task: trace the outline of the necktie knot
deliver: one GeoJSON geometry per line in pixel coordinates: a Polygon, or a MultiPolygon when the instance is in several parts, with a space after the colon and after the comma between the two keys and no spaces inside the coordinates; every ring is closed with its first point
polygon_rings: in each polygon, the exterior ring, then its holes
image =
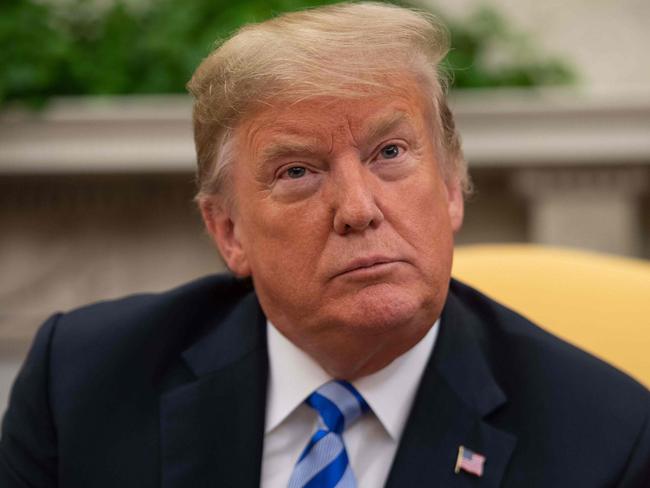
{"type": "Polygon", "coordinates": [[[322,429],[341,434],[343,430],[349,427],[369,409],[368,405],[363,398],[349,382],[340,380],[334,380],[323,385],[316,390],[307,398],[306,403],[319,413],[322,429]]]}

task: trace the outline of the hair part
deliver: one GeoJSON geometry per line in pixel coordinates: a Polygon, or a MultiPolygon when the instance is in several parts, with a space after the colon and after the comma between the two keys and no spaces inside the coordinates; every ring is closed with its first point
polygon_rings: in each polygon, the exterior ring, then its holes
{"type": "Polygon", "coordinates": [[[409,76],[418,81],[432,105],[434,141],[439,153],[441,168],[446,180],[457,179],[464,193],[470,192],[470,181],[452,114],[446,102],[446,80],[438,65],[449,49],[448,34],[445,28],[432,14],[391,5],[371,2],[337,4],[284,14],[264,22],[244,26],[212,52],[199,66],[187,86],[194,98],[193,121],[198,168],[197,173],[198,199],[219,195],[232,204],[228,189],[228,169],[235,159],[233,137],[234,129],[243,118],[271,102],[295,103],[314,97],[358,98],[389,91],[409,76]]]}

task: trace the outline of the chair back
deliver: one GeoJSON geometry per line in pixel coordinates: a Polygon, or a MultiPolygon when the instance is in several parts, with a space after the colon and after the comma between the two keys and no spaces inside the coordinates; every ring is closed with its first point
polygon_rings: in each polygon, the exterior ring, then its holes
{"type": "Polygon", "coordinates": [[[530,245],[474,245],[456,247],[452,275],[518,312],[554,334],[607,361],[650,387],[650,262],[636,259],[612,256],[577,250],[530,245]]]}

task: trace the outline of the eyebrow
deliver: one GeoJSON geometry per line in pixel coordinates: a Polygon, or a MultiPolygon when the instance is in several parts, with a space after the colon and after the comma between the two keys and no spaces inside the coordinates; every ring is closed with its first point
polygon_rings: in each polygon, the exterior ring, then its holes
{"type": "Polygon", "coordinates": [[[318,152],[317,146],[313,143],[307,142],[283,141],[279,142],[273,143],[264,148],[260,153],[260,161],[271,161],[288,156],[294,156],[298,154],[314,154],[318,152]]]}
{"type": "MultiPolygon", "coordinates": [[[[264,148],[260,153],[260,161],[272,161],[286,157],[298,155],[311,155],[318,154],[319,150],[319,144],[315,141],[298,142],[293,140],[282,140],[280,139],[264,148]]],[[[410,128],[412,127],[410,122],[411,118],[406,112],[398,111],[392,113],[388,116],[377,120],[371,123],[363,133],[363,138],[367,141],[375,140],[384,137],[402,125],[406,125],[410,128]]]]}
{"type": "Polygon", "coordinates": [[[380,119],[370,124],[364,134],[364,138],[369,141],[381,138],[394,131],[398,127],[404,125],[408,125],[408,127],[412,129],[411,118],[406,112],[397,111],[392,113],[388,117],[380,119]]]}

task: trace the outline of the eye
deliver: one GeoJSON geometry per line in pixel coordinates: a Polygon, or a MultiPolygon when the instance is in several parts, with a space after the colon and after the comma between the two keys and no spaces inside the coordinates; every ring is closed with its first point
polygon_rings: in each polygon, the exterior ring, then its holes
{"type": "Polygon", "coordinates": [[[399,156],[400,152],[400,148],[396,145],[395,144],[391,144],[384,147],[380,150],[380,154],[383,158],[388,159],[393,159],[399,156]]]}
{"type": "Polygon", "coordinates": [[[289,179],[296,179],[301,178],[305,175],[307,171],[305,167],[298,166],[294,166],[289,168],[285,171],[285,173],[289,179]]]}

